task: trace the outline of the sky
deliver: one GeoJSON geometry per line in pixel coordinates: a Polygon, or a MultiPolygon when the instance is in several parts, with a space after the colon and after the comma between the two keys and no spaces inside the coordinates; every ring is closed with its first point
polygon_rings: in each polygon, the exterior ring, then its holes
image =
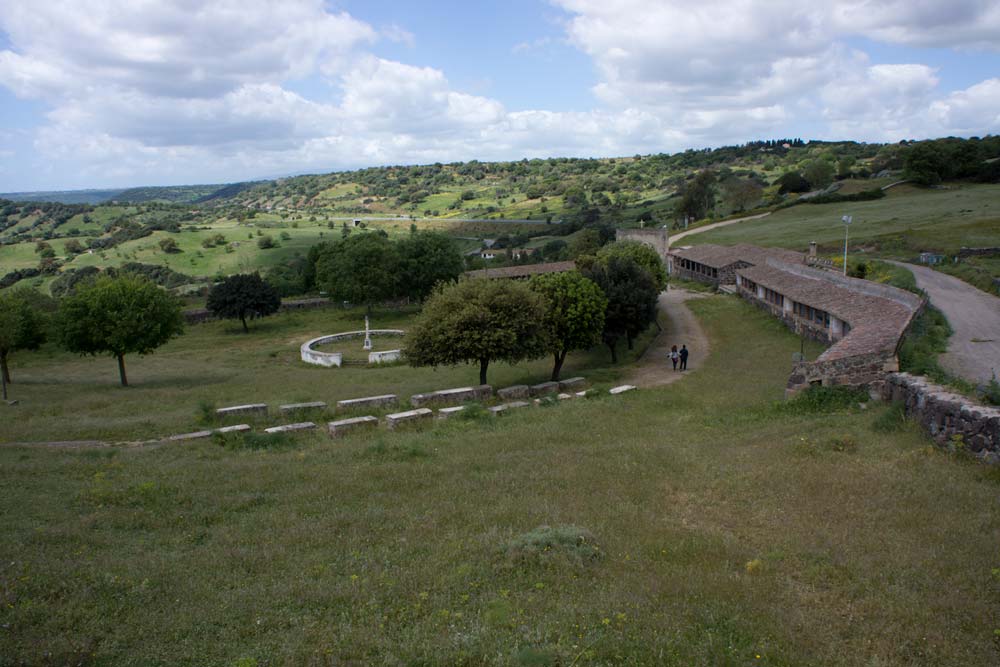
{"type": "Polygon", "coordinates": [[[230,182],[382,165],[567,156],[594,157],[672,152],[781,137],[882,142],[950,136],[982,136],[1000,131],[1000,0],[685,0],[532,0],[423,2],[395,0],[0,0],[0,192],[230,182]]]}

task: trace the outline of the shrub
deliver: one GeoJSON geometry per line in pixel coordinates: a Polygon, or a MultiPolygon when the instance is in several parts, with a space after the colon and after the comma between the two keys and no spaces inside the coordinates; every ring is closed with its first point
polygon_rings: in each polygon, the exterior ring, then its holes
{"type": "Polygon", "coordinates": [[[265,235],[258,238],[257,242],[258,248],[263,249],[270,249],[275,247],[275,243],[273,238],[269,235],[265,235]]]}
{"type": "Polygon", "coordinates": [[[798,414],[830,413],[849,409],[860,403],[869,401],[869,393],[863,388],[847,386],[812,386],[791,399],[782,403],[777,404],[778,411],[783,413],[798,414]]]}
{"type": "Polygon", "coordinates": [[[872,425],[872,429],[877,432],[887,433],[898,431],[903,428],[906,422],[905,405],[901,402],[897,401],[890,406],[875,419],[872,425]]]}
{"type": "Polygon", "coordinates": [[[502,552],[507,561],[516,566],[524,566],[545,564],[560,560],[579,566],[595,562],[603,557],[603,553],[597,543],[592,533],[585,528],[569,525],[552,527],[544,525],[514,538],[503,545],[502,552]]]}
{"type": "Polygon", "coordinates": [[[227,449],[234,450],[258,450],[281,449],[294,446],[295,441],[288,433],[271,433],[238,432],[236,433],[213,433],[213,442],[227,449]]]}

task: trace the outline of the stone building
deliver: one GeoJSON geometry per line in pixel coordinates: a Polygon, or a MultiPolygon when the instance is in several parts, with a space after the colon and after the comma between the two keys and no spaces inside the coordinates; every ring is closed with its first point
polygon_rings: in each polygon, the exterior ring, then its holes
{"type": "Polygon", "coordinates": [[[636,229],[616,229],[616,241],[628,240],[640,242],[649,245],[655,249],[662,259],[666,264],[669,253],[669,231],[665,228],[640,228],[636,229]]]}
{"type": "Polygon", "coordinates": [[[761,264],[738,269],[735,273],[736,287],[740,296],[777,317],[796,333],[832,345],[813,362],[797,362],[788,381],[786,393],[793,394],[811,385],[843,385],[864,386],[878,390],[888,374],[899,370],[897,353],[899,344],[913,320],[923,307],[925,301],[915,294],[886,285],[843,276],[838,273],[811,268],[800,264],[790,264],[771,258],[761,264]]]}
{"type": "Polygon", "coordinates": [[[778,248],[765,248],[744,244],[734,246],[704,245],[677,249],[669,252],[667,259],[667,270],[671,276],[718,286],[723,285],[735,285],[736,270],[764,263],[768,259],[774,259],[789,263],[805,264],[806,258],[804,253],[778,248]]]}

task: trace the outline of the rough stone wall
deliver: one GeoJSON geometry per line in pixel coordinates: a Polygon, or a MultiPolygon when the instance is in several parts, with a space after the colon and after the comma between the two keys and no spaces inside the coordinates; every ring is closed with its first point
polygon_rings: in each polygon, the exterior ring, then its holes
{"type": "Polygon", "coordinates": [[[842,385],[863,387],[881,393],[887,374],[898,371],[898,361],[892,352],[882,352],[863,355],[857,355],[830,360],[810,362],[804,361],[795,364],[786,386],[786,398],[815,384],[823,386],[838,386],[842,385]]]}
{"type": "Polygon", "coordinates": [[[669,235],[667,229],[657,228],[643,228],[639,229],[616,229],[616,240],[631,240],[640,242],[651,246],[657,251],[664,263],[666,263],[669,250],[669,235]]]}
{"type": "Polygon", "coordinates": [[[962,247],[957,254],[958,258],[963,258],[973,256],[985,256],[1000,255],[1000,247],[992,247],[974,248],[962,247]]]}
{"type": "Polygon", "coordinates": [[[940,445],[952,449],[963,448],[975,455],[979,459],[991,464],[1000,464],[1000,409],[976,404],[966,397],[954,393],[923,378],[904,373],[888,374],[882,389],[882,395],[885,400],[902,402],[907,415],[917,421],[926,432],[940,445]]]}

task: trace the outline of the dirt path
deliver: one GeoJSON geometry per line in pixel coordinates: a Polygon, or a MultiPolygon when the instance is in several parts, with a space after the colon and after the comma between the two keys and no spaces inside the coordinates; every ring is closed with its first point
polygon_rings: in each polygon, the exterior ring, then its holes
{"type": "Polygon", "coordinates": [[[649,346],[630,373],[624,378],[624,382],[645,388],[667,385],[679,380],[691,372],[698,370],[709,353],[709,342],[697,319],[684,302],[690,299],[706,297],[705,294],[675,288],[661,294],[659,298],[659,308],[662,318],[664,329],[649,346]],[[676,344],[680,348],[682,344],[686,344],[691,353],[687,372],[673,371],[668,355],[671,346],[676,344]]]}
{"type": "Polygon", "coordinates": [[[994,371],[1000,376],[1000,299],[980,290],[957,278],[928,268],[900,262],[892,262],[909,270],[914,274],[918,287],[926,292],[932,304],[944,313],[954,332],[949,341],[947,350],[940,358],[941,365],[951,373],[972,381],[985,383],[990,380],[994,371]]]}
{"type": "Polygon", "coordinates": [[[743,222],[760,219],[771,215],[770,211],[760,214],[718,222],[670,235],[668,240],[671,246],[684,237],[743,222]]]}

